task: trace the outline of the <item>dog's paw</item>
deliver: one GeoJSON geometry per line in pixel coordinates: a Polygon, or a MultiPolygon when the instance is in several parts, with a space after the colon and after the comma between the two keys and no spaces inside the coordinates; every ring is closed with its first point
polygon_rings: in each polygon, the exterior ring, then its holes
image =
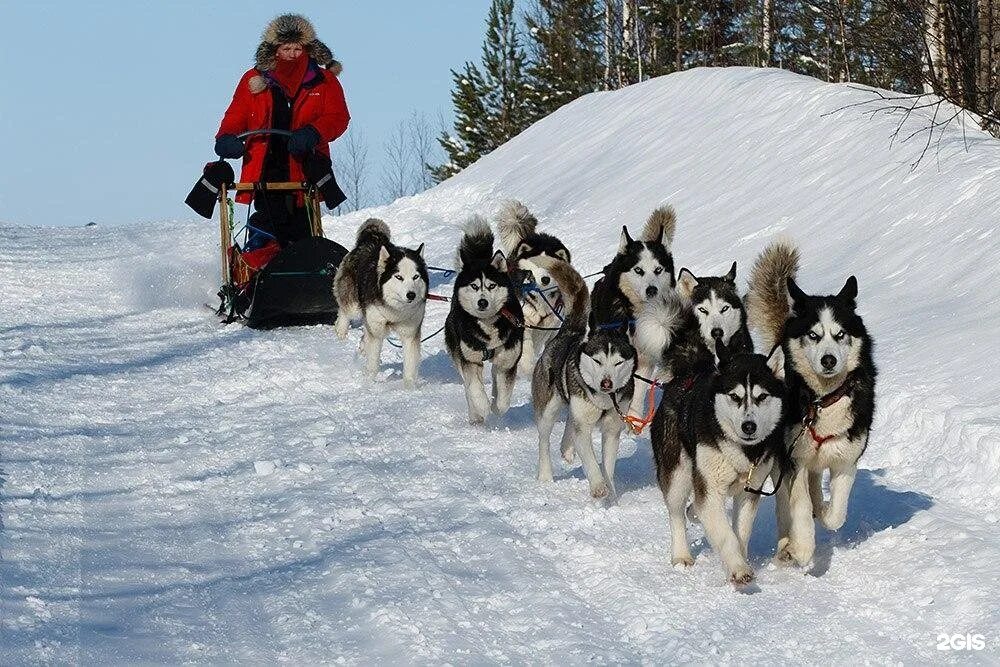
{"type": "Polygon", "coordinates": [[[608,497],[610,493],[610,489],[607,483],[603,480],[595,484],[591,484],[590,489],[591,496],[596,499],[608,497]]]}
{"type": "Polygon", "coordinates": [[[403,383],[404,389],[409,390],[415,390],[418,386],[418,382],[416,378],[404,378],[403,383]]]}
{"type": "Polygon", "coordinates": [[[831,510],[830,502],[824,502],[819,511],[818,517],[822,525],[829,530],[837,530],[842,527],[846,519],[846,514],[836,515],[831,510]]]}
{"type": "Polygon", "coordinates": [[[778,549],[774,559],[776,564],[784,566],[794,564],[800,567],[806,567],[812,559],[813,553],[813,548],[793,542],[787,538],[782,538],[778,544],[778,549]]]}
{"type": "Polygon", "coordinates": [[[551,468],[545,470],[540,469],[536,477],[537,481],[544,482],[552,482],[554,478],[551,468]]]}
{"type": "Polygon", "coordinates": [[[745,586],[752,582],[754,578],[753,570],[747,565],[742,565],[732,572],[730,573],[729,580],[732,584],[738,588],[745,586]]]}
{"type": "Polygon", "coordinates": [[[469,413],[469,423],[472,425],[481,425],[485,424],[486,419],[485,415],[480,414],[476,413],[469,413]]]}
{"type": "Polygon", "coordinates": [[[337,337],[341,340],[346,340],[348,336],[349,325],[346,321],[342,319],[338,319],[335,324],[335,330],[337,337]]]}
{"type": "Polygon", "coordinates": [[[693,567],[695,560],[690,554],[686,555],[677,556],[673,557],[671,562],[673,567],[680,570],[686,570],[693,567]]]}

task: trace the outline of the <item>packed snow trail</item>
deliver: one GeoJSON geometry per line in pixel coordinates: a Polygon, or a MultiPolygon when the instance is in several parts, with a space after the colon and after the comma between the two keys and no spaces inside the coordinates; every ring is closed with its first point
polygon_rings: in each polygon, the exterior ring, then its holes
{"type": "MultiPolygon", "coordinates": [[[[397,350],[384,352],[385,378],[362,380],[357,330],[342,344],[328,326],[260,332],[218,324],[200,304],[212,298],[217,278],[214,224],[202,222],[112,229],[5,228],[0,261],[0,470],[0,663],[241,661],[474,663],[493,662],[993,662],[997,661],[1000,472],[997,360],[990,354],[1000,321],[991,275],[998,250],[993,230],[1000,145],[972,131],[968,154],[947,134],[941,157],[910,168],[916,146],[887,147],[894,120],[833,113],[865,93],[783,73],[736,69],[689,72],[582,99],[547,119],[442,186],[382,209],[326,220],[328,236],[347,244],[367,214],[384,216],[401,242],[426,241],[432,264],[449,266],[465,213],[493,213],[505,197],[523,197],[548,230],[563,238],[586,274],[606,263],[623,223],[636,228],[655,205],[672,201],[679,211],[676,263],[707,274],[738,260],[742,280],[755,253],[777,232],[791,234],[803,247],[803,287],[834,292],[851,272],[859,276],[861,310],[874,333],[880,376],[878,422],[856,483],[846,526],[834,534],[823,530],[812,570],[773,569],[774,502],[765,500],[750,547],[758,578],[746,595],[734,592],[696,525],[693,570],[671,569],[666,512],[655,483],[647,437],[624,438],[618,470],[620,502],[612,507],[590,500],[580,468],[558,463],[554,485],[535,482],[536,448],[526,380],[520,378],[510,414],[484,428],[467,425],[462,388],[438,337],[425,344],[420,388],[404,392],[397,350]],[[983,634],[985,650],[938,651],[940,634],[983,634]]],[[[447,305],[430,304],[426,330],[442,324],[447,305]]]]}

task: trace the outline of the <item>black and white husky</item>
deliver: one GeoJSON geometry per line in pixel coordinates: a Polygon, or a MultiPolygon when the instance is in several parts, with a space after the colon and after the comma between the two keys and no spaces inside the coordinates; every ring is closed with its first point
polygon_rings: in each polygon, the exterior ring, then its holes
{"type": "MultiPolygon", "coordinates": [[[[674,264],[670,249],[676,226],[676,217],[672,207],[664,206],[653,211],[643,228],[640,240],[633,240],[624,226],[615,258],[603,270],[603,275],[594,285],[591,303],[590,323],[591,331],[614,329],[631,332],[635,329],[637,315],[647,303],[664,301],[670,307],[674,306],[675,287],[674,264]]],[[[647,378],[661,356],[657,352],[659,341],[634,340],[638,354],[637,373],[647,378]]],[[[644,392],[637,392],[630,405],[630,412],[642,413],[644,392]]]]}
{"type": "Polygon", "coordinates": [[[456,277],[451,305],[445,324],[446,346],[464,382],[470,423],[483,423],[490,408],[496,414],[503,414],[508,410],[522,348],[523,334],[521,309],[504,254],[493,249],[494,235],[483,217],[475,216],[467,224],[458,251],[459,272],[456,277]],[[487,400],[483,377],[484,365],[488,360],[492,365],[492,403],[487,400]]]}
{"type": "Polygon", "coordinates": [[[724,276],[697,277],[685,267],[678,274],[676,290],[667,290],[643,304],[636,317],[635,343],[641,357],[655,361],[661,368],[660,377],[675,378],[691,378],[700,373],[713,371],[717,365],[716,342],[721,341],[727,348],[752,351],[753,347],[748,328],[745,308],[736,288],[736,263],[724,276]]]}
{"type": "Polygon", "coordinates": [[[794,282],[798,267],[798,251],[793,245],[779,241],[772,244],[761,253],[753,270],[747,308],[751,324],[760,331],[766,344],[783,347],[786,363],[786,381],[789,406],[786,434],[796,473],[780,489],[776,501],[779,537],[777,560],[805,565],[812,559],[815,547],[814,515],[828,529],[835,530],[843,526],[859,459],[866,449],[874,412],[876,370],[872,356],[872,341],[856,308],[857,280],[851,276],[838,294],[830,296],[809,296],[794,282]],[[823,471],[829,470],[830,501],[824,501],[822,487],[823,471]]]}
{"type": "Polygon", "coordinates": [[[556,312],[562,299],[559,289],[553,284],[551,276],[531,259],[543,255],[571,263],[571,254],[562,242],[553,235],[537,232],[538,221],[520,201],[509,201],[502,206],[497,219],[500,243],[506,255],[510,269],[530,278],[523,284],[522,297],[522,308],[525,324],[543,328],[525,331],[520,367],[521,373],[530,373],[534,365],[536,355],[554,334],[559,325],[559,317],[556,312]]]}
{"type": "Polygon", "coordinates": [[[371,218],[359,227],[355,246],[339,265],[333,287],[339,310],[335,326],[339,338],[346,338],[351,318],[362,317],[364,330],[362,345],[368,374],[374,376],[378,370],[382,345],[389,332],[394,332],[401,340],[403,351],[404,385],[410,388],[416,386],[420,356],[421,328],[425,310],[428,282],[428,275],[423,256],[423,243],[415,251],[391,244],[389,228],[382,220],[371,218]]]}
{"type": "Polygon", "coordinates": [[[570,406],[561,447],[564,459],[571,463],[574,451],[579,455],[593,497],[615,496],[614,471],[621,432],[624,426],[618,407],[627,405],[634,391],[635,352],[625,331],[620,329],[598,329],[587,336],[588,289],[580,274],[565,262],[543,255],[534,259],[559,287],[568,303],[563,323],[557,333],[546,345],[534,369],[532,380],[532,399],[539,440],[538,480],[552,481],[552,470],[549,446],[551,432],[555,421],[564,407],[570,406]],[[602,436],[602,465],[598,467],[591,440],[594,427],[599,425],[602,436]]]}
{"type": "Polygon", "coordinates": [[[770,357],[741,351],[734,354],[720,341],[717,345],[718,371],[698,376],[692,384],[674,380],[668,385],[652,422],[651,441],[658,480],[670,517],[672,564],[686,566],[693,565],[686,533],[686,504],[693,491],[695,511],[704,528],[708,541],[720,557],[731,581],[738,586],[747,583],[754,577],[747,559],[747,548],[759,501],[759,491],[776,465],[787,467],[784,451],[783,415],[785,388],[782,381],[783,351],[777,347],[770,357]],[[734,514],[732,523],[727,519],[725,505],[730,495],[733,499],[734,514]]]}
{"type": "Polygon", "coordinates": [[[603,270],[603,275],[594,285],[591,301],[590,328],[630,328],[641,305],[665,291],[675,288],[674,264],[670,249],[676,225],[676,217],[672,207],[666,206],[655,210],[648,218],[639,241],[632,238],[624,225],[615,258],[603,270]]]}

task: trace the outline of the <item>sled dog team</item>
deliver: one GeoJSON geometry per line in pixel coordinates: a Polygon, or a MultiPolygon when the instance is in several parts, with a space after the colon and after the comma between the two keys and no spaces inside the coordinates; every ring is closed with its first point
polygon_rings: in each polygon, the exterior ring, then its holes
{"type": "MultiPolygon", "coordinates": [[[[593,497],[615,497],[614,472],[620,438],[627,420],[646,425],[639,415],[652,413],[650,436],[657,478],[669,515],[673,565],[693,566],[686,533],[688,514],[700,521],[733,584],[744,585],[754,578],[746,552],[761,495],[775,493],[778,528],[777,561],[806,566],[815,550],[815,518],[832,531],[843,525],[859,458],[865,451],[874,411],[875,370],[871,340],[856,309],[857,281],[852,275],[836,295],[809,295],[796,284],[800,253],[787,241],[773,241],[757,258],[745,298],[738,293],[736,264],[723,276],[698,276],[684,267],[676,274],[671,249],[677,218],[669,205],[653,211],[637,239],[623,226],[617,250],[591,291],[571,262],[570,251],[558,238],[538,231],[538,220],[519,202],[507,202],[498,215],[499,249],[488,221],[477,215],[467,222],[457,253],[458,269],[444,330],[447,349],[463,381],[470,423],[507,412],[517,373],[531,373],[531,395],[538,435],[538,480],[552,481],[550,435],[561,413],[568,413],[559,451],[568,463],[579,457],[593,497]],[[646,406],[648,384],[663,388],[658,406],[646,406]],[[601,433],[601,459],[599,464],[591,441],[595,427],[601,433]],[[768,354],[754,353],[751,327],[758,333],[768,354]],[[483,372],[490,363],[492,396],[487,396],[483,372]],[[821,481],[829,470],[829,500],[825,500],[821,481]],[[727,517],[726,502],[732,497],[732,517],[727,517]],[[763,491],[769,477],[775,492],[763,491]]],[[[333,287],[340,310],[335,330],[346,338],[351,319],[361,318],[366,372],[376,375],[383,341],[391,332],[402,340],[404,385],[416,386],[428,279],[422,245],[415,250],[394,246],[386,223],[372,218],[361,225],[355,246],[338,268],[333,287]]]]}

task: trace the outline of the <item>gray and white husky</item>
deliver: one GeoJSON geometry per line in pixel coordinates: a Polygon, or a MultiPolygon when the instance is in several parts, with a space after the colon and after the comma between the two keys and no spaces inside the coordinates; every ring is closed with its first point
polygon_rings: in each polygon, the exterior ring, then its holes
{"type": "Polygon", "coordinates": [[[523,335],[520,306],[504,254],[498,250],[494,252],[494,235],[483,217],[474,216],[466,225],[458,251],[459,272],[456,276],[451,304],[445,325],[446,347],[464,382],[470,424],[483,423],[489,411],[501,416],[508,410],[516,377],[517,365],[521,355],[523,335]],[[492,369],[492,402],[488,401],[483,380],[484,364],[490,361],[492,369]]]}
{"type": "Polygon", "coordinates": [[[625,331],[618,329],[599,329],[587,336],[588,289],[580,274],[565,262],[542,255],[534,260],[558,285],[568,303],[561,329],[546,345],[534,369],[532,380],[532,400],[538,433],[539,457],[538,480],[552,481],[552,468],[549,444],[553,425],[563,408],[568,405],[568,415],[562,441],[562,453],[567,462],[572,462],[574,450],[579,456],[593,497],[615,496],[614,472],[621,433],[624,427],[619,406],[627,405],[634,391],[635,352],[625,331]],[[600,427],[602,438],[602,465],[598,467],[592,443],[592,433],[596,426],[600,427]]]}
{"type": "Polygon", "coordinates": [[[876,368],[872,356],[872,340],[857,310],[858,281],[852,275],[837,295],[811,296],[804,293],[795,282],[799,258],[798,249],[780,240],[767,247],[758,258],[753,270],[747,304],[751,324],[760,331],[766,344],[780,346],[785,353],[787,394],[789,406],[786,436],[796,470],[777,495],[778,543],[777,561],[807,565],[815,551],[815,516],[828,529],[837,530],[846,520],[849,496],[856,476],[857,462],[866,449],[874,412],[876,368]],[[829,470],[830,501],[824,501],[822,486],[823,472],[829,470]]]}
{"type": "Polygon", "coordinates": [[[670,516],[672,561],[674,565],[691,566],[694,562],[689,549],[686,530],[686,505],[693,491],[695,511],[704,528],[707,539],[721,559],[731,582],[740,586],[752,580],[753,572],[747,560],[747,548],[759,501],[759,491],[776,465],[787,470],[788,464],[784,455],[783,410],[785,388],[782,380],[783,350],[777,347],[770,357],[743,351],[733,353],[719,340],[716,344],[719,367],[717,372],[700,375],[691,383],[675,380],[668,384],[652,423],[651,440],[658,482],[670,516]],[[734,513],[732,523],[727,519],[725,506],[728,497],[733,497],[734,513]]]}
{"type": "Polygon", "coordinates": [[[562,242],[553,235],[537,232],[538,221],[521,202],[512,200],[502,206],[497,218],[498,235],[512,272],[517,271],[527,279],[522,286],[522,308],[525,324],[542,328],[525,330],[523,349],[519,368],[522,373],[530,373],[535,363],[537,354],[554,334],[559,325],[559,317],[556,312],[563,296],[549,274],[532,260],[541,254],[570,263],[571,254],[562,242]]]}
{"type": "Polygon", "coordinates": [[[378,371],[383,341],[391,331],[401,338],[403,351],[404,385],[409,388],[416,387],[419,369],[421,329],[425,310],[428,282],[428,275],[423,256],[423,243],[415,251],[391,244],[389,228],[382,220],[371,218],[359,227],[356,244],[339,265],[333,287],[339,310],[335,324],[337,335],[342,339],[346,338],[351,319],[361,316],[364,330],[362,344],[368,375],[374,376],[378,371]]]}

